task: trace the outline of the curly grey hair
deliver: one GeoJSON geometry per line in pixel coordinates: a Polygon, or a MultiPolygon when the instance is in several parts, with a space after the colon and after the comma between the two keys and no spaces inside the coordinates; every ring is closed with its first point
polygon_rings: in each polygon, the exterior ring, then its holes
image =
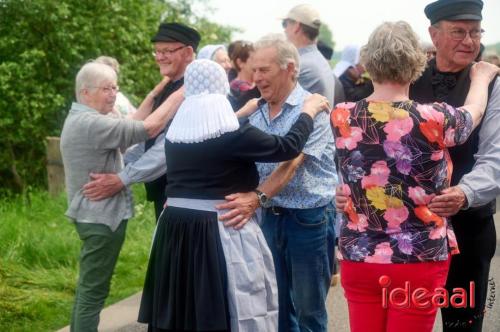
{"type": "Polygon", "coordinates": [[[373,81],[378,83],[391,82],[402,84],[411,83],[420,77],[426,65],[426,56],[422,49],[418,37],[407,22],[401,21],[396,22],[386,22],[377,27],[371,35],[368,42],[361,50],[361,63],[365,66],[373,81]]]}

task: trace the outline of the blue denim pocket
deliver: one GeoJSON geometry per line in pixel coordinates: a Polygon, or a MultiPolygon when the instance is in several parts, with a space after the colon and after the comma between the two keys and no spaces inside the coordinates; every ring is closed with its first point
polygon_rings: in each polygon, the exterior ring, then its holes
{"type": "Polygon", "coordinates": [[[325,207],[320,207],[318,208],[304,209],[300,209],[294,210],[293,215],[293,220],[299,225],[306,227],[318,227],[326,224],[328,219],[326,209],[325,207]]]}

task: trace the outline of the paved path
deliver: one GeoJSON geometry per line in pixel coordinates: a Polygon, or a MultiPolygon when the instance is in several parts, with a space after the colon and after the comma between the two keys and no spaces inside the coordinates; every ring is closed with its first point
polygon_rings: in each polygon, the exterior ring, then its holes
{"type": "MultiPolygon", "coordinates": [[[[106,332],[147,332],[146,325],[136,323],[138,307],[140,299],[140,294],[136,294],[103,310],[99,327],[99,331],[106,332]]],[[[327,300],[329,316],[329,321],[328,330],[331,332],[349,332],[347,304],[343,296],[343,290],[339,285],[330,289],[329,295],[327,300]]],[[[497,213],[495,220],[497,236],[497,247],[495,256],[493,259],[490,273],[490,277],[496,284],[496,298],[500,298],[500,213],[497,213]]],[[[496,332],[500,331],[500,300],[497,299],[492,308],[487,310],[483,328],[483,332],[496,332]]],[[[441,320],[439,314],[434,329],[435,332],[441,331],[441,320]]],[[[58,331],[61,332],[69,332],[69,328],[67,327],[58,331]]],[[[489,294],[493,298],[495,295],[490,290],[489,294]]],[[[500,203],[496,208],[500,212],[500,203]]]]}

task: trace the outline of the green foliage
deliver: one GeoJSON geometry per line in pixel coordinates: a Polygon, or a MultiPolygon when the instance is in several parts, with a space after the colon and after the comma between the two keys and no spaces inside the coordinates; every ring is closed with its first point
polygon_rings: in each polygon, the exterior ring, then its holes
{"type": "Polygon", "coordinates": [[[319,33],[318,40],[320,40],[327,45],[333,49],[335,49],[335,44],[331,30],[327,24],[326,23],[322,23],[320,27],[320,31],[319,33]]]}
{"type": "Polygon", "coordinates": [[[193,8],[196,3],[201,3],[201,10],[209,15],[213,10],[209,5],[207,0],[201,0],[197,1],[191,0],[179,0],[170,4],[170,10],[165,12],[162,18],[163,21],[172,21],[177,20],[186,24],[196,27],[202,35],[202,39],[200,43],[200,48],[208,44],[230,43],[231,39],[232,32],[239,31],[235,28],[230,26],[224,26],[210,21],[207,17],[195,15],[193,8]]]}
{"type": "MultiPolygon", "coordinates": [[[[42,192],[34,192],[30,194],[32,204],[28,206],[20,198],[0,201],[0,331],[52,331],[69,324],[77,276],[77,269],[80,241],[74,227],[64,216],[66,205],[66,199],[64,195],[55,199],[42,192]]],[[[119,258],[112,281],[111,291],[106,306],[139,291],[143,285],[154,225],[153,204],[136,204],[134,218],[128,223],[126,239],[119,258]]],[[[144,186],[137,186],[134,191],[137,202],[145,202],[144,186]]]]}
{"type": "Polygon", "coordinates": [[[137,104],[160,79],[156,65],[151,55],[152,47],[150,38],[156,31],[160,21],[178,21],[193,25],[202,33],[203,42],[228,42],[233,29],[210,22],[207,18],[195,15],[191,9],[194,2],[189,0],[170,2],[158,0],[139,1],[127,0],[99,0],[91,1],[69,0],[1,0],[0,5],[0,87],[0,130],[3,136],[0,142],[0,188],[23,190],[29,185],[37,187],[45,183],[45,137],[59,135],[66,113],[74,99],[74,78],[80,67],[90,59],[103,55],[114,56],[121,64],[120,88],[137,104]]]}

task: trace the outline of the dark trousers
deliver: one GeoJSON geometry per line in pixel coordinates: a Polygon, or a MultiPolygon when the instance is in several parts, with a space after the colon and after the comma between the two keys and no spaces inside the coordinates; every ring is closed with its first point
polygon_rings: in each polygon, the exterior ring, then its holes
{"type": "Polygon", "coordinates": [[[496,246],[496,234],[494,221],[492,216],[481,219],[473,220],[459,216],[452,217],[452,223],[459,246],[460,254],[452,256],[451,262],[446,285],[448,291],[451,295],[454,288],[458,288],[469,289],[469,284],[472,280],[475,284],[475,308],[455,308],[451,307],[442,309],[443,331],[447,332],[468,331],[474,332],[482,330],[483,319],[488,287],[488,278],[490,267],[490,262],[494,255],[496,246]]]}

